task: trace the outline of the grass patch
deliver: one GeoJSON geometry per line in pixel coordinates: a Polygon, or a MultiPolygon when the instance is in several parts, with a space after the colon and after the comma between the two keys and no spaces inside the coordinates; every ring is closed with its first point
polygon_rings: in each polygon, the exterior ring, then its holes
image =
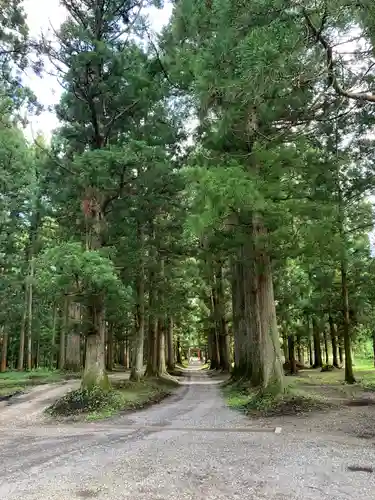
{"type": "Polygon", "coordinates": [[[287,388],[283,394],[277,395],[262,392],[243,384],[228,384],[223,388],[226,398],[229,407],[243,412],[252,417],[266,417],[304,414],[314,411],[325,411],[333,406],[328,400],[317,395],[313,395],[287,388]]]}
{"type": "Polygon", "coordinates": [[[44,368],[40,368],[28,372],[14,371],[8,371],[0,374],[0,399],[5,396],[6,397],[19,392],[23,392],[27,387],[51,383],[61,382],[61,381],[79,378],[80,374],[56,370],[49,370],[44,368]]]}
{"type": "Polygon", "coordinates": [[[107,392],[97,388],[91,391],[84,390],[80,389],[71,391],[57,401],[46,410],[46,413],[53,417],[64,417],[83,418],[90,421],[97,420],[110,417],[120,412],[125,411],[140,409],[152,404],[157,403],[172,393],[178,384],[172,380],[165,379],[147,379],[139,382],[125,381],[117,381],[113,383],[113,390],[107,392]]]}
{"type": "Polygon", "coordinates": [[[17,384],[21,386],[32,385],[36,385],[57,382],[64,380],[79,378],[80,374],[58,370],[37,369],[23,372],[19,371],[8,371],[0,374],[0,388],[11,386],[17,384]]]}

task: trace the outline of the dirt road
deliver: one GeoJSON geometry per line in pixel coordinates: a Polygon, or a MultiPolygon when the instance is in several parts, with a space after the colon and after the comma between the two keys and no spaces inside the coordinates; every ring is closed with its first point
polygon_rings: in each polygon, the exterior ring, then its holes
{"type": "Polygon", "coordinates": [[[223,500],[231,499],[304,500],[373,499],[375,488],[375,473],[347,471],[348,466],[375,466],[375,448],[372,442],[343,436],[306,433],[303,428],[293,427],[283,429],[280,435],[270,432],[243,432],[243,426],[258,427],[268,423],[252,422],[226,407],[221,397],[217,381],[198,371],[189,371],[178,394],[159,405],[140,412],[121,416],[102,423],[49,426],[44,425],[16,426],[0,431],[0,499],[5,500],[68,500],[83,499],[116,500],[126,499],[139,500],[223,500]]]}

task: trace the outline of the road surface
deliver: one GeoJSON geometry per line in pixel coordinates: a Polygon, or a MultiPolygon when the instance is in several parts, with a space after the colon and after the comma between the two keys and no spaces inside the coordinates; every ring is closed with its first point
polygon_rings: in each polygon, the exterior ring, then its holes
{"type": "Polygon", "coordinates": [[[217,380],[209,378],[205,372],[190,370],[177,394],[161,404],[133,414],[128,414],[100,423],[48,426],[23,424],[0,428],[0,500],[66,500],[87,499],[110,500],[221,500],[236,499],[299,500],[374,499],[375,473],[347,471],[348,466],[375,466],[375,446],[368,441],[331,435],[310,434],[301,429],[284,428],[278,435],[263,426],[268,422],[250,421],[243,416],[227,408],[222,400],[217,380]],[[245,426],[249,427],[249,432],[242,432],[245,426]],[[250,432],[253,427],[258,427],[257,432],[250,432]]]}

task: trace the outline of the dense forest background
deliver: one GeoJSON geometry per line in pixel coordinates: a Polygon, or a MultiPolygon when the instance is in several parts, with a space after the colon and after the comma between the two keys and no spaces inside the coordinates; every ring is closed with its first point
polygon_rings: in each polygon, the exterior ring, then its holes
{"type": "Polygon", "coordinates": [[[375,8],[372,1],[330,0],[298,1],[175,0],[171,20],[159,35],[152,32],[144,8],[163,2],[131,0],[61,0],[69,15],[66,21],[49,36],[31,38],[21,1],[0,0],[0,260],[0,329],[1,371],[49,369],[82,373],[82,387],[109,387],[107,372],[120,366],[131,369],[132,380],[164,375],[196,349],[213,369],[223,370],[264,389],[284,390],[284,372],[293,373],[302,365],[346,367],[342,376],[349,383],[355,382],[352,358],[373,360],[375,352],[375,262],[371,255],[369,236],[374,226],[372,199],[375,180],[374,147],[375,91],[375,8]],[[29,118],[42,108],[31,91],[23,84],[26,69],[41,78],[52,68],[64,92],[55,111],[60,123],[49,144],[41,135],[28,142],[23,132],[29,118]]]}

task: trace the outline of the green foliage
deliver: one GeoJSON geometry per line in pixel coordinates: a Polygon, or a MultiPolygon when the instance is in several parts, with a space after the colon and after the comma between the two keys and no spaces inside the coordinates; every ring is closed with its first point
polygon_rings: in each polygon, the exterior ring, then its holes
{"type": "Polygon", "coordinates": [[[93,388],[92,390],[82,389],[71,391],[50,406],[47,411],[52,416],[67,416],[99,411],[108,408],[119,409],[121,405],[121,400],[116,393],[105,391],[99,388],[93,388]]]}
{"type": "Polygon", "coordinates": [[[107,293],[109,299],[117,295],[119,299],[124,299],[127,295],[127,291],[118,276],[111,260],[100,252],[91,250],[86,250],[78,243],[71,243],[67,242],[55,247],[46,250],[40,257],[38,262],[40,270],[38,277],[40,284],[40,288],[49,295],[56,294],[57,297],[63,295],[71,290],[78,295],[107,293]]]}
{"type": "Polygon", "coordinates": [[[85,415],[88,420],[96,420],[109,417],[123,410],[138,409],[150,404],[159,402],[173,392],[175,385],[163,381],[155,380],[148,380],[139,382],[129,382],[129,381],[117,383],[114,391],[104,391],[96,387],[89,391],[85,389],[81,389],[69,392],[49,407],[45,412],[54,417],[64,417],[85,415]]]}

